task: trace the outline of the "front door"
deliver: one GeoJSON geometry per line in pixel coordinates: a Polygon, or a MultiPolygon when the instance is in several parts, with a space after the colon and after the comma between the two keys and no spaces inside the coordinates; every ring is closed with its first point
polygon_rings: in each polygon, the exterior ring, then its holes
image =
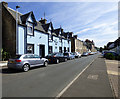
{"type": "Polygon", "coordinates": [[[41,57],[45,57],[45,45],[40,45],[39,48],[40,46],[39,50],[39,54],[41,57]]]}

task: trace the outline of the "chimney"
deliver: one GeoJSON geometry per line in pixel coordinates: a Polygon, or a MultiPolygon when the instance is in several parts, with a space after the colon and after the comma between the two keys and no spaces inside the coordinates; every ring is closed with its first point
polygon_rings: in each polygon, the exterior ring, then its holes
{"type": "Polygon", "coordinates": [[[8,3],[3,1],[2,4],[3,5],[6,7],[8,7],[8,3]]]}
{"type": "Polygon", "coordinates": [[[76,39],[77,39],[77,35],[72,36],[76,39]]]}
{"type": "Polygon", "coordinates": [[[42,23],[40,24],[46,24],[47,22],[47,20],[42,18],[40,18],[42,19],[38,21],[42,23]]]}

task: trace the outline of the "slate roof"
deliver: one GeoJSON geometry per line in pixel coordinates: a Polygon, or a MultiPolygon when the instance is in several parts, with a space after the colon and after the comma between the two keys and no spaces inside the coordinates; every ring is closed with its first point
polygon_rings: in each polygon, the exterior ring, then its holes
{"type": "Polygon", "coordinates": [[[32,11],[28,13],[20,16],[21,18],[22,24],[25,24],[29,16],[31,15],[32,18],[35,25],[37,25],[36,22],[36,20],[34,16],[33,11],[32,11]]]}
{"type": "MultiPolygon", "coordinates": [[[[40,31],[46,33],[46,32],[43,27],[41,23],[35,20],[35,18],[32,11],[31,12],[24,14],[20,14],[22,13],[18,12],[18,24],[25,25],[25,23],[29,15],[31,14],[32,17],[34,22],[37,22],[35,24],[37,25],[34,27],[35,29],[40,31]]],[[[8,7],[5,7],[8,11],[13,17],[16,21],[16,11],[8,7]]]]}

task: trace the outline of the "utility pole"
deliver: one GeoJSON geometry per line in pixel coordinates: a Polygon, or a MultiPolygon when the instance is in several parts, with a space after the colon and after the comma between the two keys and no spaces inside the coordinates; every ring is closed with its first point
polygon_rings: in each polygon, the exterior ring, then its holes
{"type": "Polygon", "coordinates": [[[20,6],[16,6],[16,54],[18,54],[18,8],[20,8],[20,6]]]}

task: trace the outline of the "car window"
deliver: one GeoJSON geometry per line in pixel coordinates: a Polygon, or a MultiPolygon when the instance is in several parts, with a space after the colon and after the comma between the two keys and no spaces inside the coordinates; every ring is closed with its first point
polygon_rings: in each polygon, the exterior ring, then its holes
{"type": "Polygon", "coordinates": [[[24,59],[27,58],[34,58],[34,55],[26,55],[25,54],[24,59]]]}
{"type": "Polygon", "coordinates": [[[37,55],[34,55],[34,58],[41,58],[37,55]]]}

